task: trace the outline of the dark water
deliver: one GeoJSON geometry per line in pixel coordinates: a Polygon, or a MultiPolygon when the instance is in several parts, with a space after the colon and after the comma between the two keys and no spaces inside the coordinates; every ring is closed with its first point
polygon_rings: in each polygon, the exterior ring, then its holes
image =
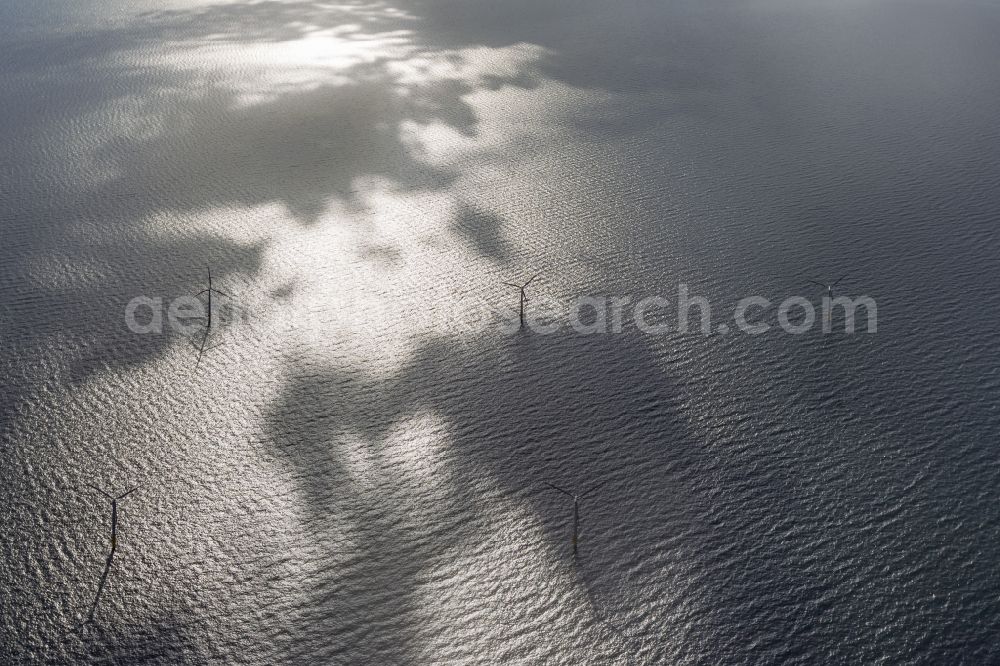
{"type": "Polygon", "coordinates": [[[1000,507],[998,503],[1000,210],[1000,4],[982,1],[449,2],[365,3],[15,2],[0,7],[0,374],[0,549],[0,663],[526,663],[994,663],[1000,661],[1000,507]],[[847,272],[843,292],[877,299],[875,334],[646,335],[627,325],[621,334],[508,334],[490,311],[510,308],[517,294],[500,283],[535,275],[529,309],[588,295],[674,296],[680,282],[711,301],[720,321],[744,295],[820,297],[810,279],[830,281],[847,272]],[[230,298],[202,361],[184,333],[133,334],[123,312],[136,295],[173,299],[205,288],[207,267],[230,298]],[[107,556],[111,506],[86,485],[140,489],[121,502],[115,560],[93,621],[83,627],[107,556]],[[545,483],[580,491],[604,483],[582,500],[578,560],[572,562],[572,502],[545,483]]]}

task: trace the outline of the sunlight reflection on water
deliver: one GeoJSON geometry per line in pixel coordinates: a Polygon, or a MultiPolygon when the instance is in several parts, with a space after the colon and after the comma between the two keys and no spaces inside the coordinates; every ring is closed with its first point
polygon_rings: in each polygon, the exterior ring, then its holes
{"type": "Polygon", "coordinates": [[[0,8],[0,36],[9,58],[0,67],[0,147],[11,166],[1,170],[0,328],[0,430],[7,464],[0,468],[1,661],[132,663],[720,663],[820,659],[850,662],[991,661],[997,617],[993,499],[998,341],[992,316],[998,296],[983,276],[1000,276],[993,218],[998,149],[996,8],[968,3],[626,3],[342,3],[114,3],[93,1],[73,6],[17,1],[0,8]],[[504,283],[539,275],[530,292],[532,311],[582,295],[666,294],[685,281],[723,308],[742,295],[802,293],[811,278],[851,270],[849,289],[878,295],[886,324],[877,336],[667,336],[504,333],[517,297],[504,283]],[[137,336],[124,326],[124,305],[139,294],[169,300],[203,290],[208,268],[230,302],[197,369],[190,338],[175,331],[137,336]],[[88,604],[106,554],[106,514],[80,486],[141,484],[122,511],[119,549],[94,628],[66,635],[88,604]],[[572,561],[572,504],[545,485],[584,488],[606,483],[581,505],[578,562],[572,561]]]}

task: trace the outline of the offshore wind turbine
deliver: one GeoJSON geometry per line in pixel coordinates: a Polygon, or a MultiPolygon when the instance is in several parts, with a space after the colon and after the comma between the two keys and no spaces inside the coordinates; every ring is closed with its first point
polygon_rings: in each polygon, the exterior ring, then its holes
{"type": "Polygon", "coordinates": [[[828,296],[832,299],[834,296],[834,287],[847,277],[847,274],[846,274],[831,284],[827,284],[813,280],[807,280],[814,284],[822,287],[827,290],[828,296]]]}
{"type": "Polygon", "coordinates": [[[607,482],[602,482],[578,495],[568,491],[545,480],[546,485],[568,496],[573,499],[573,531],[572,536],[573,558],[575,564],[578,552],[580,511],[580,500],[603,486],[607,482]]]}
{"type": "Polygon", "coordinates": [[[538,277],[537,273],[522,285],[519,285],[514,283],[504,282],[503,284],[513,287],[519,290],[519,316],[520,328],[524,328],[524,314],[525,304],[528,299],[525,291],[528,285],[538,277]]]}
{"type": "Polygon", "coordinates": [[[138,486],[134,487],[116,496],[113,496],[103,490],[92,485],[88,484],[89,487],[100,493],[111,501],[112,505],[110,547],[105,566],[95,597],[88,615],[87,622],[93,622],[97,607],[105,587],[113,561],[116,550],[117,542],[118,510],[118,502],[137,490],[138,486]]]}
{"type": "Polygon", "coordinates": [[[213,288],[211,270],[210,266],[208,267],[208,287],[195,295],[196,298],[204,294],[208,294],[207,305],[207,320],[204,334],[200,346],[196,347],[199,352],[196,364],[196,369],[200,364],[203,354],[206,349],[205,345],[211,329],[213,309],[212,304],[212,295],[215,293],[228,298],[230,296],[224,292],[213,288]]]}

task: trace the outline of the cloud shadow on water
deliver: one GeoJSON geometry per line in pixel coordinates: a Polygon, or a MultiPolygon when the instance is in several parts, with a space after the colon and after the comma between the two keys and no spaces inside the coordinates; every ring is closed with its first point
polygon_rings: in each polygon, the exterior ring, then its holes
{"type": "MultiPolygon", "coordinates": [[[[615,93],[688,88],[705,73],[663,59],[661,35],[642,27],[642,15],[612,22],[608,40],[629,35],[628,48],[603,52],[573,45],[594,26],[565,20],[567,6],[417,3],[405,13],[380,4],[264,3],[217,5],[196,11],[157,12],[111,28],[11,40],[6,123],[0,143],[21,170],[2,174],[11,230],[0,279],[0,302],[18,323],[0,336],[7,381],[0,406],[0,422],[15,423],[23,400],[46,381],[84,382],[101,371],[123,372],[163,358],[177,338],[131,335],[124,326],[124,304],[138,294],[190,294],[208,264],[219,281],[262,273],[267,241],[235,241],[228,232],[270,221],[239,219],[242,211],[277,203],[301,225],[315,225],[334,201],[352,211],[364,206],[357,184],[365,178],[385,179],[401,191],[444,189],[462,174],[457,168],[430,164],[406,136],[405,127],[440,125],[464,137],[476,136],[479,120],[467,97],[478,89],[533,88],[548,80],[615,93]],[[349,24],[351,41],[398,38],[409,50],[336,68],[331,80],[284,84],[249,102],[235,81],[197,71],[207,50],[229,46],[250,47],[301,40],[349,24]],[[455,49],[523,44],[541,45],[544,60],[508,74],[401,76],[397,66],[418,57],[460,60],[455,49]],[[54,379],[22,359],[45,353],[45,363],[68,370],[54,379]],[[208,227],[177,236],[160,232],[199,221],[201,213],[213,218],[208,227]],[[61,281],[55,264],[82,268],[61,281]],[[173,65],[154,64],[160,56],[176,58],[173,65]]],[[[610,565],[627,557],[616,541],[642,552],[668,538],[654,518],[683,511],[685,500],[667,496],[660,474],[680,475],[698,456],[677,415],[676,398],[646,346],[606,337],[526,337],[468,342],[428,341],[401,373],[386,380],[368,377],[362,369],[290,365],[287,384],[267,423],[269,436],[297,479],[309,524],[322,534],[332,515],[357,529],[347,581],[325,576],[315,599],[344,631],[325,649],[377,655],[391,663],[409,663],[422,654],[417,631],[402,639],[389,628],[394,617],[420,620],[420,589],[426,573],[440,563],[440,549],[464,547],[480,538],[460,517],[478,512],[472,480],[482,475],[511,495],[526,495],[541,515],[559,504],[534,495],[544,479],[583,484],[610,477],[608,498],[628,490],[644,498],[644,519],[615,525],[610,499],[593,510],[593,519],[614,534],[603,556],[610,565]],[[339,452],[345,437],[358,438],[376,454],[395,429],[424,414],[437,415],[448,429],[446,463],[452,480],[439,499],[452,503],[448,517],[434,523],[432,501],[415,517],[406,515],[406,504],[388,505],[390,468],[372,492],[359,490],[339,452]],[[419,534],[427,535],[398,550],[398,537],[419,534]],[[342,503],[337,498],[352,488],[357,499],[342,503]]],[[[452,230],[476,255],[504,263],[512,256],[499,215],[460,202],[452,230]]],[[[120,638],[124,653],[137,657],[146,642],[187,642],[169,628],[150,627],[134,651],[120,638]]],[[[543,523],[551,551],[565,552],[565,525],[561,518],[543,523]]],[[[396,253],[386,246],[373,246],[391,270],[396,253]]],[[[396,494],[402,499],[419,488],[408,481],[396,494]]],[[[606,10],[586,20],[604,21],[606,10]]]]}
{"type": "MultiPolygon", "coordinates": [[[[565,620],[580,612],[590,637],[576,640],[577,649],[595,649],[613,660],[633,650],[645,660],[679,659],[682,642],[662,636],[665,625],[686,631],[693,642],[715,641],[718,655],[740,655],[748,644],[773,642],[786,632],[829,626],[819,608],[795,603],[796,592],[811,583],[800,562],[779,543],[760,539],[761,522],[770,519],[756,506],[735,500],[724,480],[742,477],[743,462],[721,456],[694,436],[684,414],[682,394],[641,337],[605,335],[567,334],[428,340],[402,369],[390,377],[373,377],[360,370],[292,363],[286,389],[267,418],[269,439],[290,470],[307,512],[306,529],[315,534],[341,534],[347,523],[353,539],[328,544],[331,551],[352,548],[348,575],[370,583],[368,592],[329,581],[322,588],[337,590],[312,601],[329,618],[342,618],[360,606],[375,614],[419,615],[422,583],[464,553],[501,552],[524,560],[517,580],[505,578],[500,565],[463,573],[464,577],[494,591],[471,604],[476,612],[454,631],[475,631],[476,623],[496,621],[487,610],[501,607],[508,625],[488,627],[502,636],[518,629],[531,632],[540,645],[555,640],[563,651],[572,649],[555,637],[561,630],[545,618],[550,610],[565,620]],[[579,570],[570,572],[570,502],[545,487],[546,480],[579,493],[602,482],[606,484],[583,501],[579,570]],[[507,521],[512,534],[494,533],[499,497],[526,506],[539,522],[533,525],[507,521]],[[520,553],[526,530],[540,529],[545,540],[520,553]],[[370,461],[364,487],[358,488],[357,459],[370,461]],[[747,608],[762,599],[781,606],[764,613],[747,608]],[[400,457],[400,437],[415,447],[400,457]],[[420,468],[434,467],[430,486],[420,468]],[[734,551],[732,543],[747,544],[747,552],[734,551]],[[387,537],[402,522],[409,528],[387,537]],[[529,580],[543,581],[537,589],[527,587],[529,580]],[[553,565],[567,574],[545,573],[553,565]],[[603,644],[609,629],[615,640],[603,644]]],[[[793,490],[775,482],[773,492],[787,507],[802,502],[793,490]]],[[[337,636],[345,629],[335,621],[325,628],[337,636]]]]}

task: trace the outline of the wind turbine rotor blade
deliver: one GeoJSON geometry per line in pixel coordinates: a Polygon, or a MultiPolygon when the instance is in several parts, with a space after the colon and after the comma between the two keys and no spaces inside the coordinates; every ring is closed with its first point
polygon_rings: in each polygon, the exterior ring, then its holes
{"type": "Polygon", "coordinates": [[[110,499],[114,499],[111,495],[99,488],[91,484],[86,484],[87,486],[103,495],[107,498],[110,499]]]}
{"type": "Polygon", "coordinates": [[[580,497],[584,497],[594,492],[602,487],[606,485],[607,481],[603,481],[585,491],[580,497]]]}
{"type": "Polygon", "coordinates": [[[547,485],[554,489],[567,495],[575,499],[577,498],[573,494],[568,491],[557,486],[547,481],[542,481],[547,485]]]}

